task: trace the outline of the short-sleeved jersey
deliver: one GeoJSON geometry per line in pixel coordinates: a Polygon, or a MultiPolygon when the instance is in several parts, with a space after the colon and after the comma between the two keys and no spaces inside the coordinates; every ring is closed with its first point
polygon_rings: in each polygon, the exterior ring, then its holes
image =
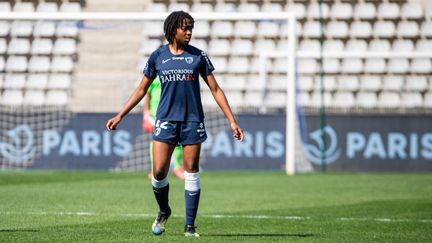
{"type": "Polygon", "coordinates": [[[150,95],[149,104],[149,108],[150,114],[153,118],[156,117],[157,109],[158,106],[160,101],[161,91],[161,85],[158,77],[152,83],[148,89],[147,93],[150,95]]]}
{"type": "Polygon", "coordinates": [[[173,55],[169,49],[168,45],[164,45],[152,53],[144,68],[144,75],[153,79],[158,75],[161,83],[161,99],[157,111],[156,118],[163,121],[189,121],[202,122],[204,117],[200,94],[199,75],[205,77],[211,74],[215,70],[206,53],[188,44],[183,53],[179,55],[173,55]]]}

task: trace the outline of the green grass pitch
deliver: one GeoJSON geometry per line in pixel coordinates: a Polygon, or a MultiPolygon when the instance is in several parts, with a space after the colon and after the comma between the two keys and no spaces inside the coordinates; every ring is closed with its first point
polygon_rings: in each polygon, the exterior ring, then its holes
{"type": "Polygon", "coordinates": [[[73,172],[0,172],[0,242],[207,242],[432,242],[432,174],[309,174],[290,177],[281,172],[205,172],[201,174],[202,193],[197,221],[198,231],[202,236],[197,239],[188,239],[183,236],[184,208],[183,182],[170,176],[170,203],[173,210],[173,217],[169,219],[166,232],[161,236],[152,236],[150,228],[157,211],[150,184],[145,173],[73,172]]]}

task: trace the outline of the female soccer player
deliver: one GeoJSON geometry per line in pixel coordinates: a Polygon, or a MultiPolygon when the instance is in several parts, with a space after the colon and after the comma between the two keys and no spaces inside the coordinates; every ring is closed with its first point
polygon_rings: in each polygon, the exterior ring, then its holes
{"type": "Polygon", "coordinates": [[[155,77],[159,76],[162,87],[161,99],[157,111],[155,128],[153,134],[153,153],[154,159],[152,184],[155,197],[159,207],[159,212],[152,226],[152,232],[158,236],[165,231],[165,224],[172,213],[168,201],[169,184],[167,176],[172,153],[177,143],[183,146],[183,159],[185,171],[185,203],[186,211],[185,236],[200,237],[196,232],[195,222],[200,194],[199,159],[201,144],[207,137],[204,122],[204,117],[200,95],[199,75],[204,79],[217,103],[227,118],[233,133],[233,137],[238,140],[243,140],[244,135],[232,112],[225,95],[212,73],[214,68],[207,55],[202,51],[190,45],[194,20],[188,13],[181,11],[174,11],[166,18],[164,24],[164,34],[169,44],[163,46],[152,53],[144,68],[144,75],[139,85],[135,90],[121,111],[114,117],[107,121],[106,126],[108,130],[114,130],[121,120],[144,96],[155,77]]]}
{"type": "MultiPolygon", "coordinates": [[[[161,89],[161,85],[157,76],[149,87],[146,94],[145,98],[145,107],[143,111],[143,117],[142,126],[144,130],[149,133],[152,133],[154,129],[156,113],[157,113],[157,108],[160,101],[161,89]]],[[[184,181],[184,170],[182,162],[182,150],[181,146],[176,146],[173,152],[172,159],[173,167],[173,175],[180,179],[184,181]]],[[[152,154],[153,147],[153,143],[150,143],[150,153],[151,169],[153,166],[153,152],[152,154]]],[[[149,176],[150,180],[153,176],[151,170],[150,169],[149,176]]]]}

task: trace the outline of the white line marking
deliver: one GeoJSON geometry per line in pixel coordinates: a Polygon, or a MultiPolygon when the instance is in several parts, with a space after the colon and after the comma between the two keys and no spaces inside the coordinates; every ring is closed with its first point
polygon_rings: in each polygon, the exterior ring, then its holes
{"type": "MultiPolygon", "coordinates": [[[[61,216],[104,216],[127,217],[150,218],[155,217],[155,214],[140,214],[136,213],[118,214],[96,213],[92,212],[80,212],[82,211],[74,212],[64,211],[56,212],[43,212],[45,211],[37,212],[10,212],[0,211],[0,214],[7,215],[38,215],[42,216],[46,215],[61,216]]],[[[291,215],[285,216],[263,215],[236,215],[214,214],[202,214],[198,217],[220,219],[227,219],[232,218],[237,219],[241,218],[248,219],[266,219],[289,220],[308,220],[315,219],[312,217],[304,216],[295,216],[291,215]]],[[[366,218],[344,217],[340,217],[335,220],[344,221],[371,221],[389,223],[398,223],[402,222],[411,223],[432,223],[432,219],[401,219],[379,218],[366,218]]],[[[182,218],[185,216],[181,214],[173,214],[172,217],[178,218],[182,218]]]]}

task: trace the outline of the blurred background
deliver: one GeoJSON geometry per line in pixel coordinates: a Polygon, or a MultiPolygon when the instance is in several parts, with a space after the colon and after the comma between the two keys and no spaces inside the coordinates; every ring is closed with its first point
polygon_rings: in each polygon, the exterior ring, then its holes
{"type": "MultiPolygon", "coordinates": [[[[221,12],[244,12],[248,13],[289,11],[296,15],[296,35],[288,33],[286,21],[264,20],[197,20],[190,44],[206,51],[216,68],[215,75],[246,133],[246,139],[243,143],[233,142],[228,126],[205,84],[201,83],[203,104],[205,108],[209,138],[203,146],[201,167],[205,170],[284,170],[286,166],[286,136],[295,136],[295,172],[323,171],[432,171],[432,2],[425,0],[397,0],[393,1],[361,0],[256,0],[252,1],[214,0],[165,1],[111,0],[68,1],[64,0],[34,0],[28,1],[0,0],[0,16],[9,13],[51,13],[124,12],[161,13],[161,17],[174,10],[184,10],[192,13],[221,12]],[[296,38],[297,52],[289,54],[296,56],[295,85],[287,82],[287,58],[271,57],[260,63],[262,53],[287,53],[287,36],[296,38]],[[286,134],[287,89],[296,88],[296,134],[286,134]]],[[[0,169],[60,169],[145,170],[149,169],[148,150],[150,135],[143,132],[141,126],[143,103],[136,107],[120,126],[118,131],[111,133],[104,130],[106,120],[118,112],[141,79],[144,65],[151,52],[164,43],[162,20],[141,21],[35,20],[0,18],[0,169]]]]}

